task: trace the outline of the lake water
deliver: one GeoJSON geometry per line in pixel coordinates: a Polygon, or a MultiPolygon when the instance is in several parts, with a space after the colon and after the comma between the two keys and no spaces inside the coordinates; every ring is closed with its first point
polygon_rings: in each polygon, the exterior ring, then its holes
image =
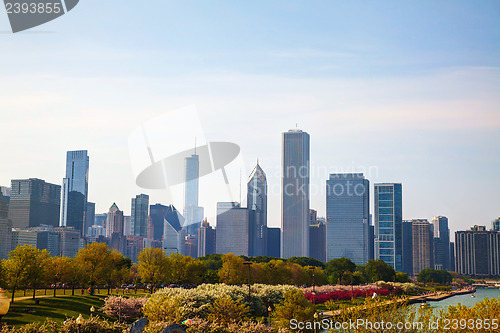
{"type": "Polygon", "coordinates": [[[473,307],[477,303],[481,301],[485,298],[498,298],[500,295],[500,288],[493,289],[477,288],[475,295],[475,297],[471,297],[471,294],[468,294],[451,297],[437,302],[428,302],[429,306],[436,309],[442,309],[447,307],[450,305],[456,305],[459,303],[468,307],[473,307]]]}

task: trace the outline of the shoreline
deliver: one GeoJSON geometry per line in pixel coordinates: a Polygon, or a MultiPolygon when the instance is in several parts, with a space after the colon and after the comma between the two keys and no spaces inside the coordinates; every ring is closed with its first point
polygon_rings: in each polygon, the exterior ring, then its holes
{"type": "Polygon", "coordinates": [[[474,293],[476,292],[476,288],[469,288],[465,289],[461,289],[448,292],[444,292],[431,294],[427,295],[409,297],[408,304],[422,303],[439,301],[455,296],[474,293]]]}

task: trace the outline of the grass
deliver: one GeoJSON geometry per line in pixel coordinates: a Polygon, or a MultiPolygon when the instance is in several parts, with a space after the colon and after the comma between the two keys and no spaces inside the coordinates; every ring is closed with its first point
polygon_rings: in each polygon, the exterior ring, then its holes
{"type": "Polygon", "coordinates": [[[61,324],[67,318],[77,318],[81,313],[86,320],[90,317],[90,309],[93,305],[96,309],[94,316],[98,315],[101,318],[113,321],[117,320],[109,317],[97,310],[103,306],[106,295],[87,296],[75,295],[76,296],[67,295],[54,298],[50,297],[39,298],[39,306],[32,300],[27,300],[17,301],[11,305],[9,312],[2,318],[2,322],[6,323],[10,326],[21,326],[30,323],[39,322],[43,322],[48,318],[61,324]]]}
{"type": "MultiPolygon", "coordinates": [[[[139,288],[136,295],[133,289],[126,293],[125,294],[123,289],[119,289],[118,295],[127,297],[128,296],[141,297],[150,294],[139,288]]],[[[24,290],[16,290],[15,298],[22,297],[32,297],[33,293],[33,289],[29,289],[24,292],[24,290]]],[[[36,296],[53,296],[53,289],[36,289],[36,296]]],[[[56,289],[56,296],[71,296],[72,292],[72,289],[65,289],[67,290],[60,289],[56,289]]],[[[107,289],[95,289],[95,294],[100,295],[107,296],[107,289]]],[[[11,290],[5,290],[5,294],[7,298],[11,299],[11,290]]],[[[76,288],[75,291],[75,296],[81,296],[81,289],[76,288]]],[[[116,295],[116,290],[112,289],[110,294],[116,295]]],[[[87,289],[84,290],[84,295],[88,295],[87,289]]]]}

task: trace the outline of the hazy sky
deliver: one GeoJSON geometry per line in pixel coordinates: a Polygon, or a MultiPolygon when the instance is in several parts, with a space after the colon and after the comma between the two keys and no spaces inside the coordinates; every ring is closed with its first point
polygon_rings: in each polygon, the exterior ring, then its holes
{"type": "MultiPolygon", "coordinates": [[[[140,124],[187,105],[196,105],[207,141],[229,141],[241,145],[240,160],[232,163],[232,195],[238,197],[239,168],[244,184],[258,157],[268,177],[271,194],[269,201],[269,225],[280,225],[279,169],[281,156],[281,133],[297,125],[311,135],[312,186],[323,189],[328,171],[370,171],[367,175],[371,182],[403,182],[404,219],[449,216],[452,231],[468,228],[475,224],[488,225],[500,212],[500,1],[153,1],[143,2],[96,0],[82,0],[75,9],[55,21],[23,33],[12,34],[5,11],[0,12],[0,110],[1,114],[0,185],[9,185],[11,179],[34,177],[61,185],[64,172],[66,150],[88,149],[90,157],[89,199],[96,203],[97,213],[106,212],[114,201],[129,215],[131,197],[142,192],[151,194],[151,202],[169,204],[165,190],[146,190],[136,187],[129,156],[128,137],[140,124]]],[[[226,189],[222,186],[205,186],[201,181],[200,201],[212,223],[217,200],[225,200],[226,189]]],[[[311,207],[325,215],[325,192],[319,191],[311,197],[311,207]]],[[[165,145],[177,144],[168,140],[165,145]]]]}

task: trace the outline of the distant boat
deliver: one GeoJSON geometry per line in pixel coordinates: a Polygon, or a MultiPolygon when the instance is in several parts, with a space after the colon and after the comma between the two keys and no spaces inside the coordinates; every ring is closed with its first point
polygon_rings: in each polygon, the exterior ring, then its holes
{"type": "Polygon", "coordinates": [[[420,306],[422,308],[428,308],[429,305],[426,303],[421,303],[420,306]]]}
{"type": "Polygon", "coordinates": [[[475,294],[472,294],[471,297],[475,297],[475,294]]]}

